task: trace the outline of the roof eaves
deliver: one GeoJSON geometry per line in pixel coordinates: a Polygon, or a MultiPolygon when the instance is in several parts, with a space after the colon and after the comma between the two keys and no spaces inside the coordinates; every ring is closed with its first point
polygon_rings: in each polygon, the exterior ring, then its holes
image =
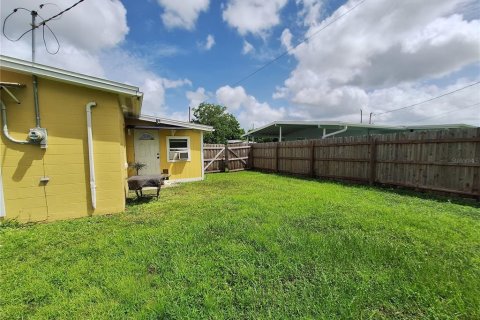
{"type": "Polygon", "coordinates": [[[311,126],[316,126],[320,128],[322,127],[335,126],[341,126],[356,127],[376,129],[391,130],[403,129],[405,127],[397,126],[381,126],[369,124],[364,124],[350,123],[338,121],[311,121],[305,120],[307,121],[275,121],[248,132],[241,136],[246,137],[253,135],[258,132],[266,128],[271,127],[285,125],[311,126]]]}
{"type": "Polygon", "coordinates": [[[143,93],[139,91],[139,88],[134,86],[99,78],[86,75],[65,70],[27,61],[6,56],[0,55],[0,60],[2,68],[9,70],[13,70],[25,73],[33,74],[44,78],[48,78],[65,82],[73,83],[84,86],[119,94],[138,97],[140,101],[143,99],[143,93]]]}
{"type": "Polygon", "coordinates": [[[195,129],[203,131],[213,132],[214,128],[211,126],[204,125],[193,123],[178,120],[162,118],[158,118],[153,116],[145,115],[140,115],[137,119],[144,121],[172,125],[183,127],[191,129],[195,129]]]}

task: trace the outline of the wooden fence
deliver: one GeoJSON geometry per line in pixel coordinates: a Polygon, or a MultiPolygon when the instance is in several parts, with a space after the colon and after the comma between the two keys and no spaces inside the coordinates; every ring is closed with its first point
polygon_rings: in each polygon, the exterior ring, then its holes
{"type": "Polygon", "coordinates": [[[234,144],[204,144],[204,165],[205,173],[222,172],[227,171],[237,171],[244,170],[249,167],[249,157],[251,146],[247,143],[238,143],[234,144]]]}
{"type": "Polygon", "coordinates": [[[335,138],[274,143],[264,143],[252,144],[251,161],[253,169],[340,180],[351,180],[363,183],[381,184],[452,193],[470,196],[480,197],[480,128],[399,133],[382,135],[335,138]]]}

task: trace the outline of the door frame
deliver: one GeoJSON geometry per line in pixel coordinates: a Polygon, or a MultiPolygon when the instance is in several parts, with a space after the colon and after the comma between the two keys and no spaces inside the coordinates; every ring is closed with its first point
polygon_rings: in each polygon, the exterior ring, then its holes
{"type": "MultiPolygon", "coordinates": [[[[157,172],[154,174],[160,174],[161,172],[161,161],[160,156],[161,158],[160,137],[159,130],[151,129],[134,129],[134,135],[133,139],[134,145],[134,158],[136,163],[137,161],[137,148],[141,147],[137,144],[137,138],[141,131],[142,132],[147,132],[155,136],[157,143],[158,152],[157,161],[156,161],[158,165],[156,166],[157,172]]],[[[141,176],[141,172],[140,170],[140,174],[141,176]]]]}

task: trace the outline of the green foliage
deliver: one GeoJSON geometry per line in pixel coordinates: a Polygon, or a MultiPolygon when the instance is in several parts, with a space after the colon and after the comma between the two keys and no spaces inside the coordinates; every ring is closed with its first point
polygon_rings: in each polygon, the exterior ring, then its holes
{"type": "Polygon", "coordinates": [[[162,189],[161,200],[129,206],[126,213],[0,229],[0,319],[480,319],[480,209],[474,205],[449,203],[376,188],[306,180],[253,172],[207,175],[205,181],[162,189]]]}
{"type": "Polygon", "coordinates": [[[134,163],[129,163],[129,168],[136,170],[137,175],[138,175],[140,170],[141,170],[148,165],[144,164],[146,163],[136,162],[132,162],[134,163]]]}
{"type": "Polygon", "coordinates": [[[17,228],[22,226],[22,225],[18,220],[14,219],[10,219],[0,218],[0,231],[3,227],[3,229],[10,228],[17,228]]]}
{"type": "Polygon", "coordinates": [[[226,111],[226,107],[218,105],[205,103],[201,103],[197,108],[193,109],[194,120],[192,122],[205,125],[213,126],[215,130],[214,132],[204,134],[204,143],[225,143],[229,140],[236,140],[240,139],[244,132],[236,118],[231,114],[226,111]]]}

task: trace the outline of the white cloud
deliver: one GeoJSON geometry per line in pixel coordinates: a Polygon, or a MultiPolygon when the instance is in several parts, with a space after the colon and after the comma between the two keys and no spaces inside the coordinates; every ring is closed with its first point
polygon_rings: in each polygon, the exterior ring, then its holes
{"type": "Polygon", "coordinates": [[[292,45],[292,35],[289,29],[287,28],[283,30],[283,31],[280,38],[282,44],[287,50],[291,50],[293,48],[292,45]]]}
{"type": "Polygon", "coordinates": [[[245,40],[244,40],[242,52],[243,55],[248,54],[254,51],[255,51],[255,49],[252,44],[245,40]]]}
{"type": "Polygon", "coordinates": [[[213,35],[209,34],[206,39],[205,42],[202,42],[198,43],[199,47],[204,50],[210,50],[215,44],[215,39],[213,35]]]}
{"type": "MultiPolygon", "coordinates": [[[[81,3],[73,9],[67,12],[59,20],[52,20],[48,24],[60,41],[61,49],[57,55],[53,56],[47,54],[43,44],[41,28],[36,29],[36,49],[38,61],[53,62],[58,66],[76,70],[82,68],[85,63],[90,73],[98,74],[95,69],[88,66],[96,64],[87,62],[94,59],[98,52],[115,47],[123,41],[129,30],[126,18],[126,10],[120,1],[101,0],[90,2],[81,3]],[[88,21],[85,17],[89,17],[88,21]]],[[[10,42],[2,34],[1,41],[2,53],[12,55],[18,58],[31,60],[31,35],[27,34],[20,42],[10,42]]],[[[7,21],[5,33],[11,38],[16,38],[30,27],[30,14],[24,10],[20,10],[7,21]]],[[[47,6],[43,9],[39,9],[39,5],[44,1],[19,0],[15,1],[2,2],[1,21],[17,7],[23,7],[33,10],[38,10],[39,14],[46,17],[51,15],[52,6],[47,6]]],[[[50,52],[56,50],[56,45],[46,32],[50,52]]],[[[67,4],[60,6],[63,10],[67,4]]]]}
{"type": "MultiPolygon", "coordinates": [[[[139,86],[144,93],[144,99],[142,112],[154,115],[166,115],[168,111],[165,105],[165,90],[192,84],[188,79],[173,80],[164,78],[152,72],[148,60],[119,47],[129,30],[126,18],[126,10],[120,1],[100,0],[83,2],[64,14],[62,18],[49,23],[61,43],[60,51],[55,55],[51,55],[46,52],[39,33],[36,44],[37,62],[44,64],[95,76],[139,86]]],[[[0,39],[1,54],[27,60],[31,60],[31,44],[29,35],[17,42],[10,42],[3,35],[0,39]]],[[[11,37],[17,36],[27,28],[31,16],[27,15],[14,15],[12,20],[7,21],[6,32],[11,37]]],[[[23,7],[37,10],[42,1],[22,1],[2,2],[1,21],[16,7],[23,7]]],[[[40,15],[47,17],[55,13],[55,7],[46,6],[51,12],[39,11],[40,15]]],[[[67,7],[67,3],[60,8],[67,7]]]]}
{"type": "Polygon", "coordinates": [[[195,25],[200,13],[207,11],[209,6],[209,0],[157,0],[158,4],[163,7],[164,11],[161,16],[163,22],[166,27],[171,28],[178,28],[190,30],[194,29],[195,25]]]}
{"type": "Polygon", "coordinates": [[[259,102],[255,97],[248,95],[243,87],[239,86],[233,88],[229,86],[223,86],[216,91],[216,97],[218,102],[223,105],[226,106],[228,111],[235,114],[243,128],[250,128],[252,124],[256,127],[260,126],[275,120],[279,120],[284,118],[286,114],[286,110],[282,108],[277,109],[272,107],[266,102],[259,102]]]}
{"type": "Polygon", "coordinates": [[[236,29],[242,35],[249,33],[256,35],[264,36],[270,29],[280,23],[280,11],[286,4],[288,0],[271,0],[267,1],[261,0],[229,0],[222,13],[223,20],[236,29]]]}
{"type": "Polygon", "coordinates": [[[169,111],[165,103],[165,94],[168,89],[173,89],[192,85],[191,81],[187,79],[178,79],[174,80],[162,77],[152,72],[148,64],[142,59],[137,58],[134,54],[120,49],[116,49],[102,54],[100,59],[103,70],[109,79],[120,81],[124,81],[128,78],[128,83],[139,87],[144,92],[144,96],[142,109],[142,113],[157,116],[170,116],[169,111]]]}
{"type": "Polygon", "coordinates": [[[453,84],[445,87],[441,87],[434,85],[422,85],[406,84],[395,87],[375,90],[369,94],[369,102],[373,111],[380,115],[374,117],[374,120],[379,123],[395,123],[399,124],[404,123],[408,124],[423,123],[471,123],[480,126],[480,92],[477,87],[472,87],[433,101],[412,108],[408,108],[394,112],[379,114],[387,111],[421,102],[465,86],[471,83],[471,79],[459,79],[453,84]]]}
{"type": "Polygon", "coordinates": [[[315,25],[319,22],[322,12],[322,7],[324,0],[296,0],[296,5],[302,8],[298,12],[299,24],[305,26],[310,26],[315,25]]]}
{"type": "MultiPolygon", "coordinates": [[[[169,119],[179,120],[180,121],[184,121],[188,122],[188,110],[184,110],[186,111],[177,111],[169,114],[169,119]]],[[[191,114],[192,118],[193,118],[193,113],[192,116],[191,114]]]]}
{"type": "Polygon", "coordinates": [[[216,92],[216,96],[218,101],[222,104],[226,106],[230,112],[237,111],[244,103],[248,99],[245,91],[243,87],[239,86],[233,88],[227,85],[220,88],[216,92]]]}
{"type": "Polygon", "coordinates": [[[206,91],[203,87],[199,87],[196,91],[187,91],[186,93],[186,97],[189,101],[189,106],[193,107],[191,108],[196,108],[201,103],[207,100],[211,95],[210,93],[206,92],[206,91]]]}
{"type": "Polygon", "coordinates": [[[192,83],[189,79],[185,79],[173,80],[163,78],[162,81],[163,86],[167,89],[176,88],[187,85],[191,87],[192,83]]]}
{"type": "MultiPolygon", "coordinates": [[[[273,98],[286,98],[299,106],[296,112],[306,117],[327,119],[358,118],[358,109],[367,105],[377,105],[379,92],[389,92],[389,100],[399,102],[400,98],[408,101],[418,97],[418,91],[427,90],[421,83],[442,78],[478,61],[480,56],[478,41],[480,37],[480,20],[466,20],[458,11],[458,6],[464,4],[466,0],[440,0],[433,3],[429,1],[404,0],[400,6],[386,0],[376,0],[366,2],[324,31],[319,33],[306,43],[302,44],[291,51],[298,63],[284,84],[273,94],[273,98]]],[[[337,10],[328,18],[317,24],[311,24],[305,36],[310,36],[357,3],[352,0],[337,10]]],[[[288,34],[282,34],[282,43],[288,44],[288,34]]],[[[399,119],[386,117],[384,121],[393,122],[399,119]]],[[[436,87],[438,92],[445,90],[444,85],[436,87]]]]}

